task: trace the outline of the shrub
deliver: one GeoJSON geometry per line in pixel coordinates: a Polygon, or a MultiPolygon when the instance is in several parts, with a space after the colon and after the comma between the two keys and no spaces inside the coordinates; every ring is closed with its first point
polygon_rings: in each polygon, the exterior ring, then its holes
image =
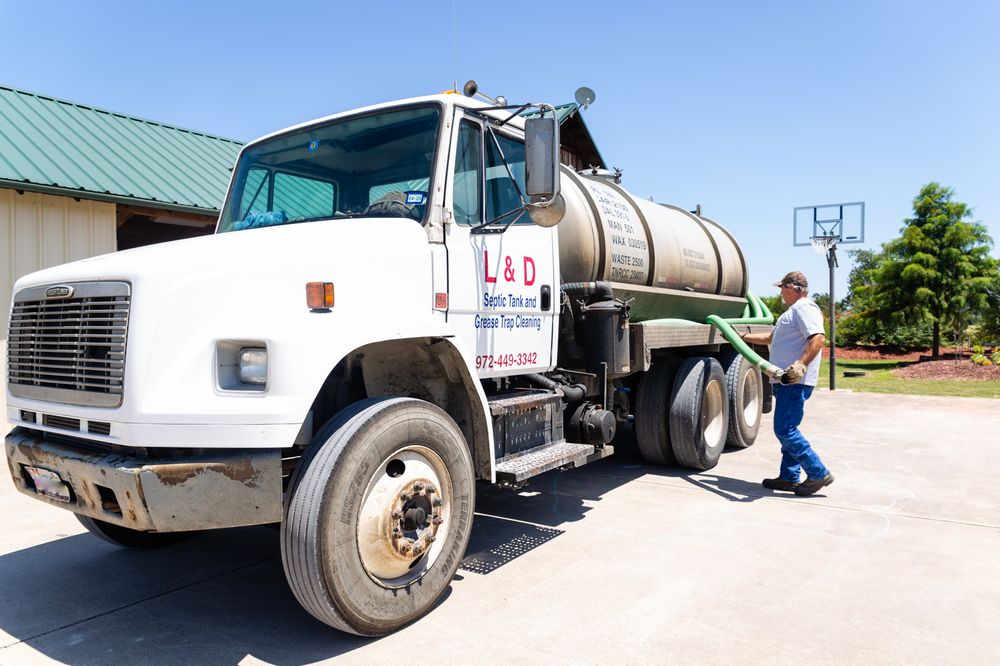
{"type": "Polygon", "coordinates": [[[972,347],[972,354],[969,361],[978,366],[983,366],[1000,365],[1000,347],[994,348],[991,353],[987,354],[982,345],[976,345],[972,347]]]}
{"type": "Polygon", "coordinates": [[[873,317],[858,313],[852,313],[839,319],[837,325],[838,345],[883,345],[892,346],[902,349],[927,349],[932,344],[932,328],[929,322],[918,324],[890,324],[881,322],[873,317]]]}

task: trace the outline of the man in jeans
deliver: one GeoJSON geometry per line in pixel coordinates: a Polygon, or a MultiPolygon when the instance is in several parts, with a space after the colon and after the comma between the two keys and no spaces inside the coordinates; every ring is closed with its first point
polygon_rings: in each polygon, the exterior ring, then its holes
{"type": "Polygon", "coordinates": [[[808,297],[808,281],[802,272],[792,271],[774,285],[780,286],[782,299],[790,307],[778,319],[771,333],[743,334],[743,340],[752,344],[767,344],[771,346],[770,362],[786,369],[782,384],[772,380],[776,403],[774,415],[774,431],[781,444],[782,459],[778,478],[762,480],[764,487],[774,490],[791,491],[800,496],[809,496],[833,482],[834,478],[798,428],[803,418],[805,401],[810,397],[818,380],[821,354],[825,340],[822,313],[816,303],[808,297]],[[807,479],[800,483],[800,472],[805,469],[807,479]]]}

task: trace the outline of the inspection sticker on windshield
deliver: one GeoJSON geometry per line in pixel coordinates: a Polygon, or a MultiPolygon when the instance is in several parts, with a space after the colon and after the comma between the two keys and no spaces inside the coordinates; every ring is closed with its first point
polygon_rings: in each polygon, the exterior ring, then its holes
{"type": "Polygon", "coordinates": [[[50,497],[65,502],[71,502],[71,497],[69,488],[55,472],[41,468],[25,465],[24,467],[30,476],[37,492],[42,495],[50,497]]]}
{"type": "Polygon", "coordinates": [[[426,196],[424,192],[418,191],[406,191],[406,205],[421,205],[426,201],[426,196]]]}

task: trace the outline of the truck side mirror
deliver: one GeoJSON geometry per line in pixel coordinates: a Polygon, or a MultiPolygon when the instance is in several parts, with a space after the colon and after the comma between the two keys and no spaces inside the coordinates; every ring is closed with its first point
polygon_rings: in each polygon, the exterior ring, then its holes
{"type": "Polygon", "coordinates": [[[554,113],[549,117],[529,118],[525,120],[525,167],[526,191],[529,201],[529,214],[533,222],[541,226],[553,226],[561,220],[566,208],[560,194],[559,125],[554,113]]]}

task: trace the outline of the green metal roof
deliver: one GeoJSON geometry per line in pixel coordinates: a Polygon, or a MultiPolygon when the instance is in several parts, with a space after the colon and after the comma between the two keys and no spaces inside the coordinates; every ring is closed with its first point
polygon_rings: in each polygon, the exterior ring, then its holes
{"type": "MultiPolygon", "coordinates": [[[[571,142],[578,149],[583,149],[592,153],[598,162],[595,166],[606,168],[606,163],[595,143],[592,136],[583,119],[582,114],[578,113],[579,105],[574,102],[554,106],[556,117],[563,133],[562,141],[564,145],[571,142]],[[566,123],[571,120],[575,122],[566,123]]],[[[541,115],[540,111],[532,110],[521,115],[526,118],[537,117],[541,115]]]]}
{"type": "Polygon", "coordinates": [[[11,88],[0,86],[0,187],[12,188],[210,215],[217,214],[225,195],[231,169],[243,144],[233,140],[184,129],[11,88]]]}
{"type": "MultiPolygon", "coordinates": [[[[560,125],[570,116],[576,112],[578,108],[577,103],[568,103],[554,106],[557,119],[560,125]]],[[[537,117],[541,115],[541,111],[535,110],[523,112],[522,116],[526,118],[537,117]]]]}

